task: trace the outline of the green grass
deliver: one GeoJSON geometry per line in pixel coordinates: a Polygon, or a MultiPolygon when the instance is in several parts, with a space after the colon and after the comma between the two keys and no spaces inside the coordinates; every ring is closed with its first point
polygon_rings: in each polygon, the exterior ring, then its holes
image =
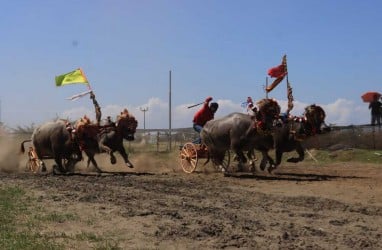
{"type": "Polygon", "coordinates": [[[29,209],[32,201],[26,194],[25,191],[17,187],[9,187],[0,189],[0,249],[63,249],[63,247],[49,240],[37,231],[36,223],[32,221],[33,219],[29,209]]]}
{"type": "Polygon", "coordinates": [[[62,223],[66,221],[75,221],[79,219],[79,217],[78,216],[74,214],[66,213],[61,214],[56,212],[54,212],[42,216],[38,215],[34,217],[40,221],[45,221],[58,223],[62,223]]]}
{"type": "MultiPolygon", "coordinates": [[[[310,151],[318,161],[320,163],[324,164],[336,162],[356,162],[363,163],[382,164],[382,151],[380,150],[353,149],[346,150],[339,150],[331,152],[326,150],[312,150],[310,151]]],[[[310,154],[306,153],[304,161],[310,162],[315,161],[308,155],[310,154]]],[[[288,156],[293,155],[289,152],[288,156]]],[[[287,157],[283,157],[285,161],[287,157]]],[[[298,153],[292,153],[295,155],[298,153]]]]}
{"type": "Polygon", "coordinates": [[[83,232],[74,235],[70,235],[63,233],[53,232],[42,234],[38,231],[43,227],[44,223],[59,223],[76,221],[80,221],[79,215],[68,213],[48,212],[43,209],[45,208],[39,206],[35,199],[28,196],[24,189],[17,187],[2,187],[0,190],[0,250],[15,249],[38,250],[42,249],[47,250],[65,249],[66,242],[70,245],[77,241],[82,241],[90,243],[94,249],[120,249],[118,240],[114,240],[112,236],[100,235],[90,232],[83,232]],[[57,243],[57,240],[64,240],[64,243],[57,243]]]}

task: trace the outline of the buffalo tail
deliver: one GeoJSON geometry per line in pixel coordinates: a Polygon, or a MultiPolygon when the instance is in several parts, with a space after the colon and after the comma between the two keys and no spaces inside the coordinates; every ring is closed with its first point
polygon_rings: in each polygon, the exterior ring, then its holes
{"type": "Polygon", "coordinates": [[[26,140],[24,140],[21,144],[20,153],[22,153],[22,155],[25,151],[24,143],[33,141],[30,139],[26,140]]]}

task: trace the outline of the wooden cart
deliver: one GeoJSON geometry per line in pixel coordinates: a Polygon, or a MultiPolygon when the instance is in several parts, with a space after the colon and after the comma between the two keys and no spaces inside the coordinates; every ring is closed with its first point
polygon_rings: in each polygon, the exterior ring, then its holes
{"type": "MultiPolygon", "coordinates": [[[[197,166],[199,159],[207,159],[209,156],[209,152],[207,146],[204,144],[197,144],[190,142],[188,142],[183,145],[180,149],[180,163],[182,168],[184,172],[189,173],[190,173],[194,172],[197,166]]],[[[228,150],[227,149],[223,162],[221,166],[216,166],[215,164],[215,168],[222,171],[227,171],[230,165],[231,155],[230,151],[228,150]]]]}

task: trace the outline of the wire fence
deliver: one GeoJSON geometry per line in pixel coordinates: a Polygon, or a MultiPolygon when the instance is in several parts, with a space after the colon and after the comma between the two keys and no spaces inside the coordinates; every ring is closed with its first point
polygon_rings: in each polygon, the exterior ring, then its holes
{"type": "MultiPolygon", "coordinates": [[[[332,150],[344,148],[354,148],[376,150],[382,150],[382,127],[374,126],[368,126],[365,125],[361,126],[333,127],[330,133],[313,136],[303,142],[304,146],[308,148],[314,148],[324,150],[332,150]]],[[[168,131],[164,129],[152,129],[148,131],[139,130],[136,132],[134,141],[125,142],[125,145],[131,150],[135,150],[151,152],[165,152],[177,150],[187,142],[191,142],[199,135],[191,128],[184,128],[182,129],[173,129],[170,137],[168,131]],[[171,138],[171,149],[170,146],[170,140],[171,138]]],[[[30,134],[25,133],[21,134],[13,134],[14,138],[25,139],[30,138],[30,134]]]]}
{"type": "Polygon", "coordinates": [[[382,148],[382,127],[372,126],[368,126],[364,125],[362,126],[332,127],[331,132],[322,135],[318,135],[308,139],[305,143],[306,147],[328,150],[332,150],[344,148],[351,148],[381,150],[382,148]]]}
{"type": "Polygon", "coordinates": [[[198,134],[194,132],[192,128],[187,129],[173,130],[170,138],[170,134],[163,129],[159,130],[150,130],[150,132],[146,132],[138,131],[135,135],[135,141],[128,142],[128,146],[131,150],[138,149],[141,151],[150,151],[163,152],[176,150],[178,149],[187,142],[191,142],[197,138],[198,134]],[[170,139],[171,141],[171,150],[170,147],[170,139]]]}
{"type": "MultiPolygon", "coordinates": [[[[382,150],[382,127],[365,125],[359,126],[355,126],[332,127],[329,133],[313,136],[307,139],[303,144],[308,148],[313,148],[325,150],[332,150],[344,148],[353,148],[382,150]]],[[[145,146],[145,150],[161,152],[170,150],[169,146],[170,134],[164,130],[150,130],[150,132],[137,131],[135,141],[130,143],[130,147],[145,146]]],[[[191,142],[198,136],[196,132],[195,133],[191,127],[186,129],[174,130],[171,136],[171,143],[172,147],[171,150],[177,149],[186,142],[191,142]]]]}

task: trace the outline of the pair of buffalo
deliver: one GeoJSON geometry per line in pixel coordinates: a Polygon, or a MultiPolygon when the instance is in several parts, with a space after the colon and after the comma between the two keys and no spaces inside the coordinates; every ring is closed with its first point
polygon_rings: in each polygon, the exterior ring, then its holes
{"type": "Polygon", "coordinates": [[[94,158],[96,153],[107,152],[110,156],[111,164],[116,164],[116,159],[113,153],[117,150],[124,159],[126,166],[132,168],[133,166],[129,160],[123,144],[123,139],[129,140],[133,140],[137,125],[135,118],[131,116],[120,116],[116,124],[104,124],[100,125],[90,124],[73,129],[67,121],[59,120],[52,122],[48,122],[35,129],[30,140],[23,141],[21,145],[21,151],[25,152],[24,143],[28,141],[32,141],[36,153],[41,162],[43,172],[46,168],[43,159],[54,159],[57,167],[53,169],[63,173],[73,171],[75,164],[82,159],[82,149],[88,157],[88,166],[91,161],[99,173],[101,172],[94,158]],[[81,129],[81,135],[77,132],[81,129]]]}
{"type": "MultiPolygon", "coordinates": [[[[204,144],[208,147],[209,153],[209,157],[215,165],[222,165],[225,154],[227,150],[232,150],[237,156],[239,163],[239,167],[248,160],[243,153],[247,151],[247,158],[253,160],[255,149],[262,153],[262,159],[260,165],[261,170],[264,170],[268,162],[269,164],[268,172],[272,172],[281,162],[283,153],[296,150],[299,156],[290,158],[289,157],[288,162],[298,162],[304,160],[304,149],[301,143],[305,138],[330,130],[328,127],[322,129],[325,124],[325,112],[321,107],[313,104],[305,108],[304,117],[290,117],[281,119],[279,115],[280,108],[277,103],[265,99],[271,107],[260,108],[256,116],[252,116],[241,113],[233,113],[222,118],[209,121],[203,128],[200,135],[204,144]],[[268,151],[275,148],[276,162],[268,155],[268,151]]],[[[255,171],[254,160],[252,162],[252,170],[255,171]]]]}

